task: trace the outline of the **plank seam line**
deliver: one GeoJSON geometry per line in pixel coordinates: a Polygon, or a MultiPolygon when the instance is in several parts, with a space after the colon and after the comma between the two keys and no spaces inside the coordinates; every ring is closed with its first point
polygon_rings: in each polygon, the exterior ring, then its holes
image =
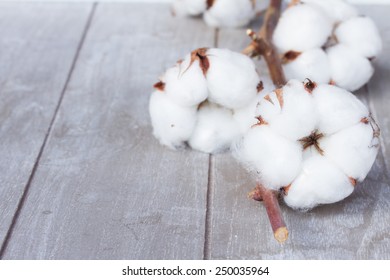
{"type": "Polygon", "coordinates": [[[13,233],[14,229],[23,207],[39,164],[41,158],[49,137],[51,133],[65,94],[67,89],[79,57],[82,48],[93,19],[98,2],[94,2],[89,13],[80,41],[78,45],[68,74],[63,87],[59,98],[53,115],[36,159],[29,177],[24,189],[23,193],[18,203],[17,208],[14,215],[0,250],[0,259],[3,259],[6,250],[13,233]]]}
{"type": "Polygon", "coordinates": [[[211,206],[213,199],[213,183],[212,185],[213,177],[212,173],[213,167],[213,155],[211,154],[209,155],[208,168],[208,180],[206,198],[206,204],[205,225],[204,243],[203,256],[203,260],[209,260],[211,257],[211,238],[212,218],[212,206],[211,206]]]}

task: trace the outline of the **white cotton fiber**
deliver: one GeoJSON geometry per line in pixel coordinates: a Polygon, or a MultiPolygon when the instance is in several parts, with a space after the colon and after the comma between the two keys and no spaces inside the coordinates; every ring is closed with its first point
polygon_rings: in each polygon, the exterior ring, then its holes
{"type": "Polygon", "coordinates": [[[289,189],[287,194],[284,198],[286,204],[293,208],[304,209],[309,209],[319,204],[327,204],[339,201],[350,195],[354,189],[348,177],[333,164],[324,157],[318,155],[306,159],[303,163],[302,170],[289,189]]]}
{"type": "Polygon", "coordinates": [[[207,8],[206,1],[207,0],[175,0],[173,3],[172,10],[174,15],[181,16],[192,15],[194,16],[202,14],[206,9],[207,8]]]}
{"type": "Polygon", "coordinates": [[[329,83],[331,75],[330,66],[328,58],[326,53],[320,48],[316,48],[302,52],[297,58],[294,59],[294,60],[284,64],[283,68],[287,79],[295,79],[302,80],[308,78],[319,83],[329,83]]]}
{"type": "Polygon", "coordinates": [[[245,134],[245,137],[235,143],[233,150],[233,153],[237,159],[250,169],[255,171],[261,183],[268,188],[277,190],[282,186],[286,186],[291,183],[293,179],[297,176],[301,168],[302,154],[302,149],[298,142],[288,140],[276,134],[266,125],[262,125],[254,127],[245,134]]]}
{"type": "Polygon", "coordinates": [[[327,50],[329,60],[332,74],[332,79],[337,85],[350,91],[354,91],[360,88],[369,81],[374,72],[374,70],[369,60],[353,51],[353,50],[342,44],[337,45],[332,47],[327,50]]]}
{"type": "Polygon", "coordinates": [[[300,4],[287,9],[282,15],[273,34],[273,41],[276,47],[283,53],[290,51],[297,51],[299,52],[309,50],[313,48],[318,48],[325,44],[332,31],[332,26],[331,22],[326,15],[325,15],[317,8],[307,4],[300,4]]]}
{"type": "Polygon", "coordinates": [[[257,91],[257,86],[260,81],[253,62],[250,58],[242,54],[225,49],[208,49],[207,54],[210,66],[206,74],[209,93],[209,100],[213,102],[228,108],[235,109],[243,107],[247,105],[256,97],[257,91]]]}
{"type": "Polygon", "coordinates": [[[335,32],[338,42],[339,42],[353,50],[358,54],[367,58],[375,57],[379,54],[382,49],[382,41],[378,30],[375,24],[371,18],[365,17],[355,17],[341,23],[336,29],[335,32]]]}
{"type": "Polygon", "coordinates": [[[207,153],[215,153],[223,151],[229,148],[232,142],[240,135],[240,131],[236,123],[233,119],[233,115],[232,110],[224,108],[214,104],[209,103],[201,104],[201,107],[198,113],[198,119],[195,128],[189,141],[189,145],[194,149],[207,153]]]}
{"type": "Polygon", "coordinates": [[[279,99],[275,93],[270,94],[271,100],[263,98],[260,102],[257,108],[257,113],[263,117],[265,121],[267,121],[274,132],[291,140],[295,141],[310,134],[315,128],[317,121],[317,114],[314,101],[310,93],[304,89],[303,83],[297,80],[291,80],[282,88],[279,99]],[[281,106],[280,101],[284,104],[281,106]]]}
{"type": "Polygon", "coordinates": [[[370,170],[375,160],[377,154],[378,146],[377,138],[373,138],[373,130],[370,124],[368,123],[359,122],[359,123],[349,128],[347,128],[335,134],[325,138],[319,143],[325,152],[325,156],[338,166],[344,173],[358,181],[363,181],[370,170]]]}
{"type": "Polygon", "coordinates": [[[189,139],[195,126],[196,120],[196,107],[182,107],[171,101],[165,93],[161,91],[156,91],[152,93],[149,104],[149,111],[150,113],[154,136],[160,141],[160,143],[174,149],[184,146],[184,142],[189,139]]]}
{"type": "Polygon", "coordinates": [[[316,6],[320,9],[335,23],[337,23],[359,15],[359,13],[357,9],[353,6],[347,3],[343,0],[302,0],[302,2],[307,3],[311,5],[316,6]]]}
{"type": "Polygon", "coordinates": [[[204,101],[208,96],[208,92],[206,80],[201,68],[197,59],[191,64],[191,55],[187,55],[184,61],[178,63],[173,67],[167,70],[164,76],[165,88],[165,92],[172,100],[180,105],[185,106],[194,106],[204,101]]]}
{"type": "Polygon", "coordinates": [[[313,96],[316,103],[316,109],[319,117],[318,128],[322,133],[329,135],[356,124],[363,118],[369,115],[369,112],[363,103],[351,93],[338,87],[324,84],[325,85],[318,85],[313,92],[313,96]]]}
{"type": "Polygon", "coordinates": [[[246,26],[254,18],[255,14],[255,6],[252,0],[216,0],[213,4],[204,14],[204,19],[207,24],[214,27],[239,27],[246,26]]]}

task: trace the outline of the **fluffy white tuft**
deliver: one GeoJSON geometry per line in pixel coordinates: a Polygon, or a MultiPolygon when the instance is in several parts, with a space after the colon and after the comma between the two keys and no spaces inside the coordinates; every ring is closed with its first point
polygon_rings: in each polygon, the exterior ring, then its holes
{"type": "Polygon", "coordinates": [[[330,204],[341,200],[348,196],[353,192],[354,188],[347,176],[333,164],[324,157],[318,155],[307,158],[303,163],[302,170],[299,175],[294,181],[290,187],[286,196],[284,196],[284,201],[291,207],[301,209],[309,209],[319,204],[330,204]]]}
{"type": "Polygon", "coordinates": [[[184,146],[186,141],[189,139],[195,126],[196,120],[196,107],[182,107],[171,101],[165,93],[160,91],[156,91],[152,93],[149,104],[149,111],[150,113],[154,136],[160,141],[160,143],[174,149],[184,146]]]}
{"type": "Polygon", "coordinates": [[[347,3],[343,0],[302,0],[302,2],[312,4],[310,5],[316,6],[322,10],[334,23],[337,23],[359,15],[359,11],[353,6],[347,3]]]}

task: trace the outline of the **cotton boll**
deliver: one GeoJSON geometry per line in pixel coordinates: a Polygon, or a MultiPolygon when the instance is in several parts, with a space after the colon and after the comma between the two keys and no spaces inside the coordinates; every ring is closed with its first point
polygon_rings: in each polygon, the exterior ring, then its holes
{"type": "Polygon", "coordinates": [[[338,41],[353,50],[357,53],[367,58],[375,57],[379,54],[382,49],[382,41],[378,30],[375,24],[371,18],[365,17],[354,17],[340,24],[335,31],[336,36],[338,41]]]}
{"type": "Polygon", "coordinates": [[[377,138],[373,138],[373,129],[369,123],[359,122],[359,123],[349,128],[343,130],[329,137],[324,137],[320,144],[321,147],[324,151],[325,156],[338,166],[344,173],[358,181],[363,181],[370,170],[375,160],[378,150],[378,142],[377,138]]]}
{"type": "Polygon", "coordinates": [[[224,0],[222,1],[215,1],[211,7],[204,13],[204,19],[207,24],[214,27],[239,27],[246,26],[254,18],[255,14],[255,6],[252,0],[224,0]]]}
{"type": "Polygon", "coordinates": [[[266,187],[271,189],[278,190],[280,187],[289,185],[299,173],[301,167],[302,155],[302,147],[296,142],[290,141],[276,134],[266,125],[260,125],[254,127],[248,131],[242,139],[235,143],[233,150],[233,153],[236,158],[251,170],[253,170],[257,172],[260,182],[266,187]]]}
{"type": "Polygon", "coordinates": [[[343,0],[325,0],[327,1],[321,0],[302,0],[302,2],[310,4],[314,6],[316,6],[324,11],[329,18],[331,18],[334,23],[340,22],[359,15],[359,11],[353,6],[347,3],[343,0]]]}
{"type": "Polygon", "coordinates": [[[165,92],[172,100],[180,105],[185,106],[193,106],[197,105],[206,99],[208,95],[207,83],[198,61],[191,62],[191,57],[189,54],[184,61],[178,63],[173,67],[167,70],[164,76],[165,88],[165,92]]]}
{"type": "Polygon", "coordinates": [[[331,74],[330,71],[330,67],[328,58],[326,54],[323,50],[319,48],[314,48],[316,49],[309,50],[302,53],[296,58],[292,61],[286,63],[283,66],[284,71],[287,79],[295,79],[302,80],[308,78],[319,83],[329,83],[331,74]]]}
{"type": "Polygon", "coordinates": [[[319,117],[318,129],[321,133],[332,134],[346,128],[359,123],[361,119],[369,115],[369,113],[365,105],[355,96],[351,93],[338,87],[330,85],[318,85],[313,92],[313,96],[316,103],[316,110],[319,117]]]}
{"type": "Polygon", "coordinates": [[[358,54],[351,49],[342,44],[339,44],[328,49],[327,51],[332,75],[332,79],[337,85],[350,91],[354,91],[360,88],[369,81],[373,74],[374,70],[369,60],[366,58],[358,54]]]}
{"type": "Polygon", "coordinates": [[[260,81],[253,62],[250,58],[242,54],[225,49],[209,49],[207,52],[207,56],[210,66],[207,72],[207,81],[209,92],[209,100],[225,107],[233,109],[241,108],[249,104],[255,97],[257,93],[257,86],[260,81]]]}
{"type": "Polygon", "coordinates": [[[317,121],[317,114],[314,101],[310,93],[305,90],[303,83],[296,80],[291,80],[279,91],[279,97],[275,92],[268,96],[271,98],[263,98],[259,103],[257,109],[257,113],[263,117],[265,121],[269,123],[270,128],[275,132],[291,140],[295,141],[310,134],[315,128],[317,121]]]}
{"type": "Polygon", "coordinates": [[[206,0],[175,0],[173,4],[172,8],[174,15],[181,16],[192,15],[194,16],[202,14],[206,9],[207,7],[206,0]]]}
{"type": "Polygon", "coordinates": [[[319,155],[307,158],[303,163],[301,172],[291,185],[286,196],[283,197],[287,205],[294,208],[303,209],[309,209],[314,207],[319,204],[325,204],[334,203],[343,199],[348,196],[353,192],[354,188],[348,177],[344,173],[328,160],[324,157],[319,155]]]}
{"type": "Polygon", "coordinates": [[[182,107],[171,101],[165,93],[160,91],[152,92],[149,105],[149,110],[153,128],[153,134],[160,142],[162,144],[174,149],[184,146],[184,142],[189,139],[195,126],[196,120],[196,115],[197,107],[182,107]]]}
{"type": "Polygon", "coordinates": [[[277,25],[273,35],[273,41],[277,48],[283,53],[290,51],[296,51],[300,52],[312,49],[313,48],[318,48],[325,44],[332,31],[332,25],[328,17],[315,7],[307,4],[300,4],[287,9],[282,15],[277,25]]]}
{"type": "Polygon", "coordinates": [[[233,114],[231,110],[219,106],[215,104],[207,103],[206,104],[202,104],[198,114],[197,122],[195,128],[189,141],[189,145],[194,149],[207,153],[215,153],[220,152],[229,148],[233,140],[239,136],[240,132],[236,123],[233,119],[233,114]]]}

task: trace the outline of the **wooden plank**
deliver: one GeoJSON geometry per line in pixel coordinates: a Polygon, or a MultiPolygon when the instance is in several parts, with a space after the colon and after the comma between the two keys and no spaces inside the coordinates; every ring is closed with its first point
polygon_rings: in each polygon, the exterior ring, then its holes
{"type": "MultiPolygon", "coordinates": [[[[345,200],[336,204],[318,207],[307,213],[297,212],[282,204],[282,212],[290,231],[290,237],[287,243],[281,247],[274,239],[263,204],[248,200],[246,195],[255,185],[254,179],[227,154],[214,156],[211,177],[211,226],[209,240],[209,253],[208,258],[215,259],[388,259],[390,255],[390,218],[388,214],[390,207],[390,184],[384,162],[383,154],[379,154],[373,168],[365,182],[357,187],[355,193],[345,200]]],[[[246,44],[240,31],[234,30],[220,30],[217,44],[221,47],[229,47],[238,51],[246,44]]],[[[357,95],[365,102],[369,102],[366,89],[362,89],[357,95]]],[[[386,18],[384,11],[380,16],[376,14],[375,18],[381,17],[384,21],[380,21],[381,29],[386,18]]],[[[387,82],[385,76],[376,82],[382,85],[387,82]]],[[[383,6],[376,9],[382,10],[383,6]]],[[[381,72],[383,68],[376,71],[381,72]]]]}
{"type": "Polygon", "coordinates": [[[164,69],[195,47],[213,45],[214,32],[197,19],[179,19],[171,18],[168,4],[99,4],[66,94],[55,125],[24,206],[5,254],[6,259],[199,259],[203,256],[208,168],[208,155],[189,151],[176,152],[161,146],[152,135],[148,111],[148,102],[152,87],[164,69]]]}
{"type": "Polygon", "coordinates": [[[66,81],[90,10],[91,4],[32,4],[0,3],[0,169],[0,245],[3,244],[37,157],[51,121],[66,81]]]}

